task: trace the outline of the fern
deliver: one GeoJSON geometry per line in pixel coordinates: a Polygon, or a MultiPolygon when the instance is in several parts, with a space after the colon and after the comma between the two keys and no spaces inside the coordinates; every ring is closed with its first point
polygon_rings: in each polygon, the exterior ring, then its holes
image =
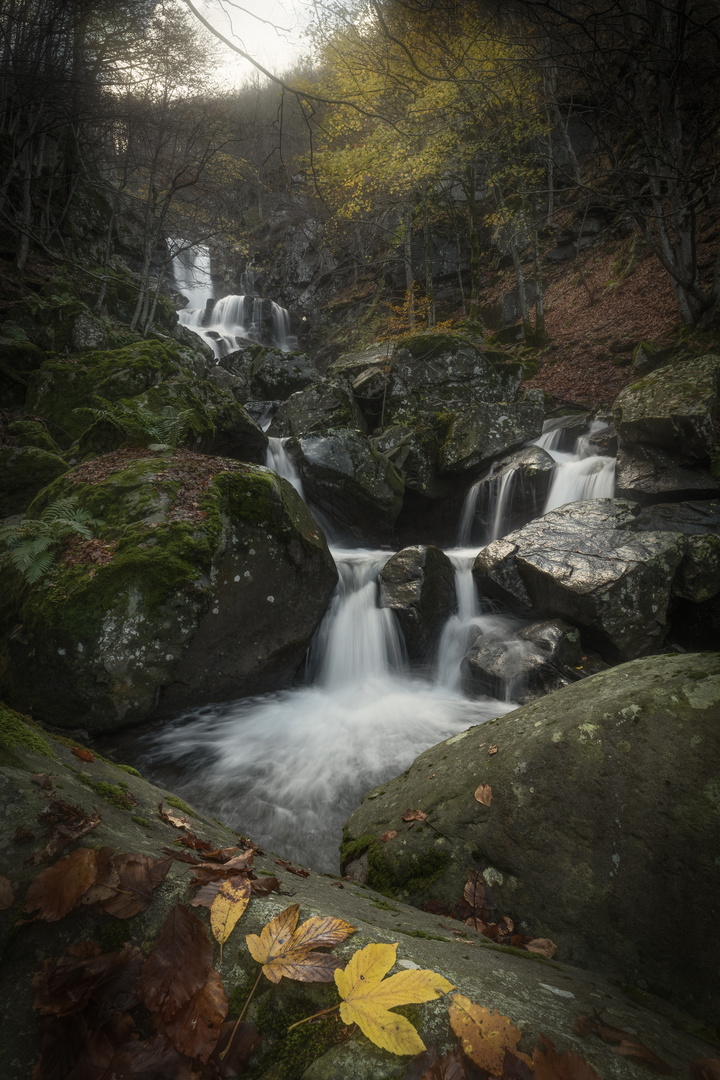
{"type": "Polygon", "coordinates": [[[56,500],[47,507],[39,518],[26,518],[18,524],[0,528],[0,544],[7,549],[7,554],[13,564],[29,584],[35,584],[50,570],[55,561],[58,546],[71,535],[76,534],[88,539],[93,536],[93,527],[103,524],[86,511],[77,507],[77,501],[73,496],[56,500]]]}
{"type": "Polygon", "coordinates": [[[190,409],[180,410],[168,405],[164,406],[159,412],[155,412],[134,401],[123,403],[105,403],[103,408],[82,407],[74,411],[92,414],[94,421],[110,421],[118,427],[128,439],[154,450],[163,450],[174,449],[183,439],[189,426],[192,413],[190,409]]]}

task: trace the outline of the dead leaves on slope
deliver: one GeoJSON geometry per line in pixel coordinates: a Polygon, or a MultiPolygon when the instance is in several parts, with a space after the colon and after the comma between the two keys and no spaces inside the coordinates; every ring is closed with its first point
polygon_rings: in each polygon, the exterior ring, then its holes
{"type": "Polygon", "coordinates": [[[583,1036],[593,1033],[605,1042],[612,1046],[613,1051],[621,1055],[636,1058],[649,1065],[659,1073],[667,1075],[672,1073],[672,1069],[651,1050],[646,1047],[635,1035],[612,1026],[603,1021],[600,1015],[590,1016],[581,1016],[576,1019],[574,1026],[576,1033],[583,1036]]]}
{"type": "Polygon", "coordinates": [[[507,916],[501,916],[497,921],[493,921],[490,914],[495,905],[493,897],[480,872],[470,869],[463,892],[463,896],[454,910],[453,915],[489,939],[499,944],[512,946],[526,951],[539,953],[547,958],[552,958],[556,951],[556,946],[549,938],[534,938],[520,933],[516,930],[513,920],[507,916]]]}
{"type": "Polygon", "coordinates": [[[471,1002],[468,998],[460,994],[454,994],[449,1011],[449,1019],[453,1030],[460,1040],[463,1051],[469,1058],[492,1076],[502,1077],[507,1053],[523,1062],[528,1066],[532,1065],[531,1059],[517,1049],[521,1034],[508,1017],[471,1002]]]}

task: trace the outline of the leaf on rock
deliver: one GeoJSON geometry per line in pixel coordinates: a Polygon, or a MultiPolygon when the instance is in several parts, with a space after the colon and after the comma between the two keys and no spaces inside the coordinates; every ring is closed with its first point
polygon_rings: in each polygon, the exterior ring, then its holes
{"type": "Polygon", "coordinates": [[[274,876],[265,876],[255,879],[251,879],[251,886],[253,894],[262,895],[267,895],[274,891],[279,891],[281,887],[281,882],[274,876]]]}
{"type": "Polygon", "coordinates": [[[50,774],[37,773],[30,778],[32,783],[36,784],[37,786],[46,790],[52,790],[53,786],[52,777],[50,774]]]}
{"type": "Polygon", "coordinates": [[[253,1023],[239,1022],[236,1031],[234,1022],[228,1022],[222,1025],[220,1036],[214,1052],[212,1059],[222,1078],[233,1078],[241,1076],[248,1068],[252,1055],[262,1042],[264,1037],[253,1023]],[[225,1050],[231,1037],[232,1041],[228,1051],[221,1060],[219,1055],[225,1050]]]}
{"type": "Polygon", "coordinates": [[[216,1046],[228,1007],[225,991],[217,971],[210,969],[206,983],[181,1007],[172,1016],[165,1024],[166,1031],[176,1050],[190,1057],[197,1058],[203,1062],[207,1061],[216,1046]]]}
{"type": "Polygon", "coordinates": [[[382,834],[380,838],[382,842],[387,842],[392,839],[396,837],[398,834],[396,830],[389,830],[382,834]]]}
{"type": "Polygon", "coordinates": [[[402,971],[387,979],[383,978],[395,963],[397,948],[396,944],[371,944],[353,954],[345,969],[336,971],[334,977],[341,997],[340,1014],[346,1024],[357,1023],[365,1035],[378,1046],[396,1054],[417,1054],[426,1048],[412,1024],[402,1016],[388,1011],[396,1006],[432,1000],[453,989],[453,985],[440,974],[427,970],[417,969],[402,971]]]}
{"type": "Polygon", "coordinates": [[[497,753],[498,751],[498,746],[494,745],[491,745],[488,749],[488,753],[489,755],[493,755],[497,753]]]}
{"type": "Polygon", "coordinates": [[[222,963],[222,950],[237,922],[247,908],[251,893],[251,885],[247,878],[237,876],[223,881],[210,907],[210,919],[212,932],[220,945],[220,963],[222,963]]]}
{"type": "Polygon", "coordinates": [[[166,1035],[158,1034],[152,1038],[142,1041],[127,1042],[118,1049],[100,1080],[111,1080],[116,1077],[122,1077],[134,1080],[186,1080],[197,1080],[197,1072],[186,1059],[178,1053],[166,1035]]]}
{"type": "Polygon", "coordinates": [[[492,800],[492,787],[488,784],[480,784],[476,789],[474,793],[475,800],[484,805],[490,807],[492,800]]]}
{"type": "Polygon", "coordinates": [[[714,1059],[703,1059],[691,1063],[691,1080],[720,1080],[720,1060],[714,1059]]]}
{"type": "Polygon", "coordinates": [[[436,1048],[432,1047],[410,1062],[401,1080],[484,1080],[487,1074],[478,1069],[463,1053],[459,1046],[439,1058],[436,1048]]]}
{"type": "Polygon", "coordinates": [[[275,859],[275,863],[292,873],[305,878],[309,876],[309,871],[302,868],[295,867],[293,864],[288,861],[280,859],[275,859]]]}
{"type": "Polygon", "coordinates": [[[125,1012],[137,1005],[137,980],[144,958],[141,950],[128,944],[116,953],[102,954],[95,942],[82,942],[79,947],[71,947],[63,957],[45,960],[41,968],[33,977],[34,1007],[43,1014],[64,1017],[80,1012],[91,1004],[99,1020],[103,1022],[119,1012],[125,1012]]]}
{"type": "Polygon", "coordinates": [[[195,915],[186,907],[176,904],[169,913],[148,957],[141,970],[138,985],[138,995],[150,1012],[159,1014],[166,1025],[179,1009],[183,1008],[206,983],[212,966],[213,948],[205,927],[195,915]]]}
{"type": "Polygon", "coordinates": [[[48,826],[57,825],[55,829],[48,828],[45,835],[50,837],[45,847],[31,856],[25,861],[30,865],[37,865],[46,860],[54,857],[67,846],[88,834],[101,823],[101,814],[88,815],[82,808],[69,804],[50,796],[48,808],[37,818],[48,826]]]}
{"type": "Polygon", "coordinates": [[[0,910],[6,910],[11,907],[14,901],[15,894],[13,885],[7,877],[0,875],[0,910]]]}
{"type": "Polygon", "coordinates": [[[72,752],[74,755],[84,762],[89,763],[95,763],[95,758],[91,751],[83,747],[73,747],[72,752]]]}
{"type": "Polygon", "coordinates": [[[553,1044],[546,1036],[540,1036],[541,1047],[536,1047],[533,1052],[533,1063],[535,1080],[600,1080],[593,1068],[582,1058],[578,1055],[569,1051],[563,1054],[558,1053],[554,1048],[553,1044]]]}
{"type": "Polygon", "coordinates": [[[598,1015],[593,1017],[583,1016],[578,1017],[573,1026],[577,1034],[584,1036],[593,1033],[613,1047],[614,1052],[626,1056],[635,1057],[646,1062],[659,1073],[667,1075],[672,1074],[672,1069],[651,1050],[644,1045],[635,1035],[607,1024],[598,1015]]]}
{"type": "Polygon", "coordinates": [[[409,809],[402,815],[402,820],[407,822],[424,821],[428,815],[424,811],[409,809]]]}
{"type": "Polygon", "coordinates": [[[344,940],[357,929],[340,919],[328,917],[312,917],[296,929],[300,905],[291,905],[264,927],[260,935],[246,935],[246,941],[250,952],[254,959],[263,965],[262,970],[270,982],[277,983],[283,976],[298,981],[332,981],[335,971],[341,962],[335,957],[312,951],[319,947],[331,947],[344,940]]]}
{"type": "Polygon", "coordinates": [[[164,822],[171,824],[178,828],[192,830],[192,823],[187,817],[176,814],[171,811],[164,809],[162,801],[158,805],[159,815],[164,822]]]}
{"type": "Polygon", "coordinates": [[[114,856],[112,866],[117,873],[118,881],[110,897],[99,904],[103,910],[118,918],[127,919],[145,910],[151,904],[153,890],[163,881],[174,861],[171,856],[161,860],[156,860],[149,856],[133,853],[114,856]]]}
{"type": "Polygon", "coordinates": [[[27,843],[35,840],[35,835],[31,832],[22,826],[19,826],[14,835],[13,840],[16,843],[27,843]]]}
{"type": "Polygon", "coordinates": [[[97,870],[96,855],[92,849],[80,848],[61,858],[52,866],[41,872],[31,884],[25,897],[25,910],[29,912],[37,911],[36,919],[52,922],[60,919],[70,912],[77,904],[82,896],[95,881],[97,870]]]}
{"type": "Polygon", "coordinates": [[[212,844],[199,838],[194,833],[190,832],[187,835],[174,841],[174,843],[178,843],[190,848],[207,852],[212,850],[212,844]]]}
{"type": "Polygon", "coordinates": [[[463,1051],[470,1059],[494,1076],[502,1076],[506,1051],[529,1063],[530,1059],[517,1050],[521,1034],[508,1017],[474,1003],[464,995],[454,994],[449,1011],[449,1020],[454,1031],[461,1041],[463,1051]]]}
{"type": "Polygon", "coordinates": [[[522,947],[526,950],[531,952],[538,953],[550,959],[556,954],[557,947],[551,939],[543,938],[536,938],[526,942],[522,947]]]}

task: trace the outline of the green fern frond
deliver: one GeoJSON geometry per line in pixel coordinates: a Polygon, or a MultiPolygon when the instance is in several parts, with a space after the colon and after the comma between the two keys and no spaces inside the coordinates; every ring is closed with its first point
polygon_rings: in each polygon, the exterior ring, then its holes
{"type": "Polygon", "coordinates": [[[77,507],[77,499],[72,496],[56,500],[47,507],[39,518],[27,518],[18,524],[0,529],[0,545],[5,547],[13,564],[23,575],[28,583],[34,584],[49,571],[55,560],[55,548],[72,534],[77,534],[88,540],[93,534],[93,528],[102,525],[86,511],[77,507]]]}

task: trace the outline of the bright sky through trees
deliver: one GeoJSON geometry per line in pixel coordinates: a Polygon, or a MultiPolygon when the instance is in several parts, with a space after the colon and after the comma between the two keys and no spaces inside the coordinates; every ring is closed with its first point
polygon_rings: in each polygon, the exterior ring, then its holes
{"type": "MultiPolygon", "coordinates": [[[[196,6],[205,18],[225,36],[251,55],[266,68],[276,74],[289,70],[309,51],[309,43],[304,34],[313,6],[310,0],[198,0],[196,6]]],[[[220,52],[222,63],[218,76],[225,84],[238,85],[255,76],[258,72],[251,64],[221,45],[220,52]]]]}

